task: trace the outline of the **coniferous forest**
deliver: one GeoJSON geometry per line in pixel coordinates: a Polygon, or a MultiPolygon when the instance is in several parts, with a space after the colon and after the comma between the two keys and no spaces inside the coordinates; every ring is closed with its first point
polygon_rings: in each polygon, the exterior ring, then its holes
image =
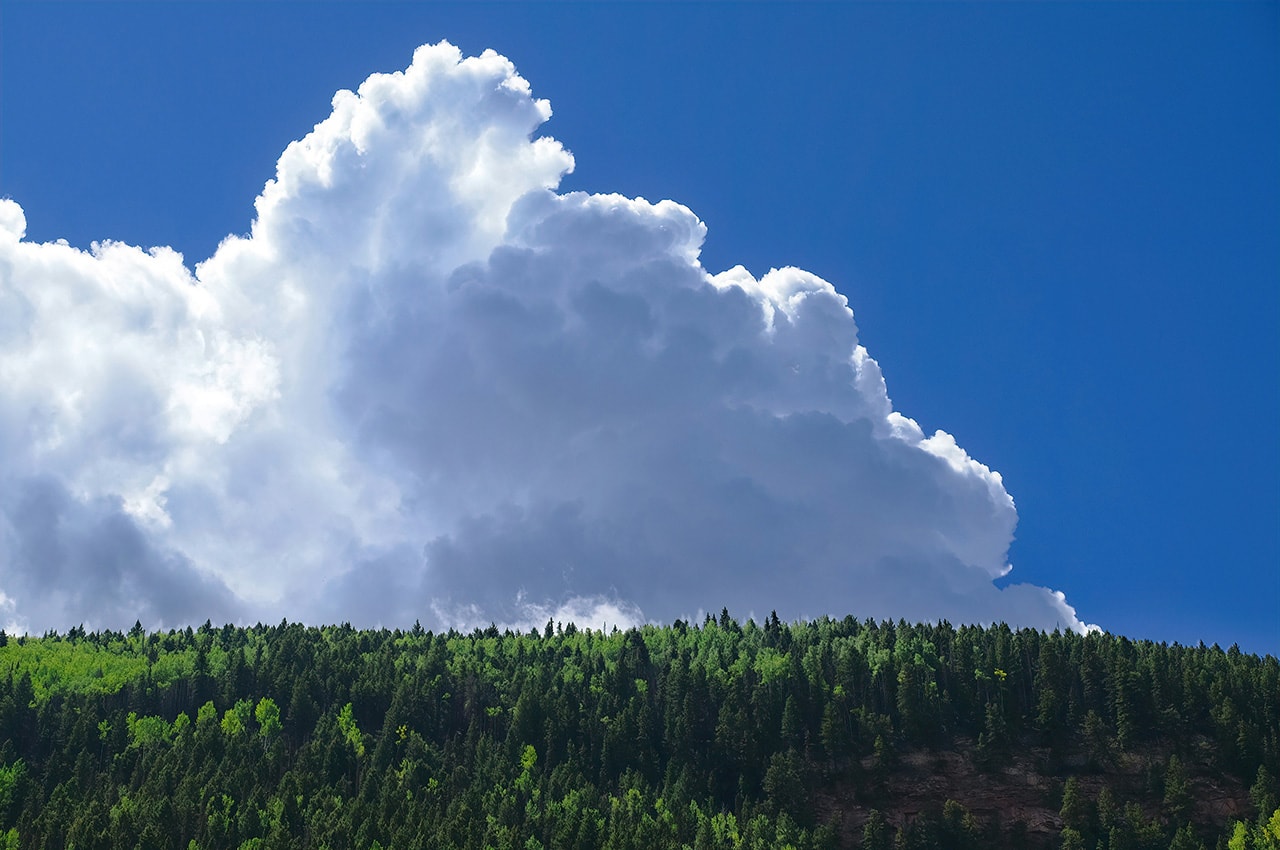
{"type": "Polygon", "coordinates": [[[710,848],[1079,848],[1083,850],[1280,849],[1280,665],[1274,656],[1134,641],[1110,635],[842,620],[738,622],[724,612],[703,622],[602,633],[553,624],[527,633],[394,631],[290,625],[173,630],[0,636],[0,848],[359,848],[543,850],[710,848]]]}

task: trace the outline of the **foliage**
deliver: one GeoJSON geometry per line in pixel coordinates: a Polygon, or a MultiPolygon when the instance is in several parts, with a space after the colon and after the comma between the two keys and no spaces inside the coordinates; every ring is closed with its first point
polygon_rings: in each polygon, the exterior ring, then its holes
{"type": "Polygon", "coordinates": [[[1274,848],[1280,841],[1280,813],[1273,815],[1280,769],[1280,669],[1274,657],[1088,635],[845,620],[735,622],[726,611],[703,622],[605,633],[553,625],[524,634],[488,629],[467,634],[307,627],[297,624],[176,630],[53,634],[0,644],[0,848],[426,847],[506,850],[602,848],[956,848],[1035,846],[1102,848],[1274,848]],[[1047,812],[1060,812],[1061,834],[1040,837],[944,798],[906,814],[891,791],[915,754],[932,751],[968,758],[993,776],[1034,756],[1059,790],[1047,812]],[[1199,799],[1207,784],[1233,788],[1252,815],[1236,824],[1212,823],[1199,799]],[[1150,779],[1140,788],[1110,782],[1120,765],[1140,765],[1150,779]]]}

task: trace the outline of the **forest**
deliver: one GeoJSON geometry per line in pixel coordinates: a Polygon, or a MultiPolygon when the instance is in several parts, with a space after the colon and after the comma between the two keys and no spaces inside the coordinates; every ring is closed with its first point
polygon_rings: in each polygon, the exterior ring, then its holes
{"type": "Polygon", "coordinates": [[[726,610],[703,621],[605,632],[549,622],[529,632],[392,630],[296,624],[89,632],[0,637],[0,848],[74,848],[78,850],[265,848],[500,850],[762,850],[1050,848],[1097,850],[1280,850],[1280,662],[1238,650],[1136,641],[1114,635],[828,619],[800,622],[737,620],[726,610]]]}

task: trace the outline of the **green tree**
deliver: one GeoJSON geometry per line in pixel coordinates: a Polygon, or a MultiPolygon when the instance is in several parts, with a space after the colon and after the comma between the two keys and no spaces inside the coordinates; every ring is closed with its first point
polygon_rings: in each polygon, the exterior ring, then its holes
{"type": "Polygon", "coordinates": [[[26,778],[26,767],[23,761],[20,759],[11,764],[0,767],[0,826],[12,822],[15,804],[19,802],[21,797],[26,778]]]}
{"type": "Polygon", "coordinates": [[[862,850],[890,850],[894,846],[890,828],[880,811],[872,809],[864,826],[862,836],[862,850]]]}
{"type": "Polygon", "coordinates": [[[1073,828],[1068,826],[1063,828],[1060,836],[1061,842],[1060,846],[1061,850],[1086,850],[1084,840],[1080,832],[1073,828]]]}
{"type": "Polygon", "coordinates": [[[1250,799],[1257,811],[1261,814],[1273,811],[1277,808],[1276,782],[1264,765],[1260,765],[1255,776],[1255,780],[1250,789],[1250,799]]]}
{"type": "Polygon", "coordinates": [[[351,747],[357,758],[363,758],[365,751],[363,736],[360,731],[353,716],[352,704],[348,702],[341,709],[337,719],[338,727],[343,737],[351,747]]]}
{"type": "Polygon", "coordinates": [[[1190,783],[1181,761],[1175,753],[1170,758],[1165,770],[1163,803],[1166,814],[1173,823],[1180,824],[1187,820],[1191,812],[1192,800],[1190,783]]]}
{"type": "Polygon", "coordinates": [[[253,702],[247,699],[240,699],[226,711],[221,721],[221,728],[224,735],[229,738],[237,738],[244,734],[248,731],[248,723],[254,714],[253,702]]]}
{"type": "Polygon", "coordinates": [[[801,757],[793,749],[772,755],[764,777],[763,784],[767,804],[773,812],[789,812],[793,817],[807,809],[801,757]]]}
{"type": "Polygon", "coordinates": [[[1280,850],[1280,809],[1276,809],[1264,822],[1260,819],[1255,846],[1260,850],[1280,850]]]}
{"type": "Polygon", "coordinates": [[[1062,803],[1059,813],[1065,826],[1079,833],[1089,832],[1089,812],[1087,803],[1079,789],[1079,784],[1075,776],[1068,778],[1063,791],[1062,803]]]}
{"type": "Polygon", "coordinates": [[[254,716],[258,724],[260,736],[269,741],[279,736],[282,730],[281,715],[278,705],[269,697],[262,697],[258,702],[254,711],[254,716]]]}
{"type": "Polygon", "coordinates": [[[1244,822],[1236,821],[1233,825],[1232,834],[1228,840],[1226,845],[1229,850],[1254,850],[1252,836],[1249,828],[1244,822]]]}
{"type": "Polygon", "coordinates": [[[1172,841],[1169,846],[1169,850],[1205,850],[1205,846],[1196,834],[1191,824],[1186,824],[1175,833],[1172,841]]]}
{"type": "Polygon", "coordinates": [[[974,818],[964,805],[952,799],[948,799],[943,806],[941,830],[943,843],[950,850],[968,850],[977,846],[979,839],[979,832],[974,818]]]}
{"type": "Polygon", "coordinates": [[[1099,826],[1104,832],[1108,832],[1119,824],[1121,810],[1109,787],[1103,786],[1099,791],[1096,804],[1099,826]]]}

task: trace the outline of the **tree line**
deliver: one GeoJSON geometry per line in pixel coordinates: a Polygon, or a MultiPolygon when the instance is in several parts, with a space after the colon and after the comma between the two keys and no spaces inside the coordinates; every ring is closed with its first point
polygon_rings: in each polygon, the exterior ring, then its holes
{"type": "Polygon", "coordinates": [[[1087,850],[1280,850],[1280,665],[1275,657],[1090,634],[829,619],[785,624],[776,615],[740,623],[723,610],[719,617],[607,633],[551,623],[523,634],[491,628],[470,633],[273,625],[88,632],[0,638],[0,848],[434,848],[520,850],[787,848],[926,848],[1057,847],[1087,850]],[[1011,783],[1035,784],[1034,820],[980,797],[930,799],[912,777],[967,770],[998,798],[1011,783]]]}

